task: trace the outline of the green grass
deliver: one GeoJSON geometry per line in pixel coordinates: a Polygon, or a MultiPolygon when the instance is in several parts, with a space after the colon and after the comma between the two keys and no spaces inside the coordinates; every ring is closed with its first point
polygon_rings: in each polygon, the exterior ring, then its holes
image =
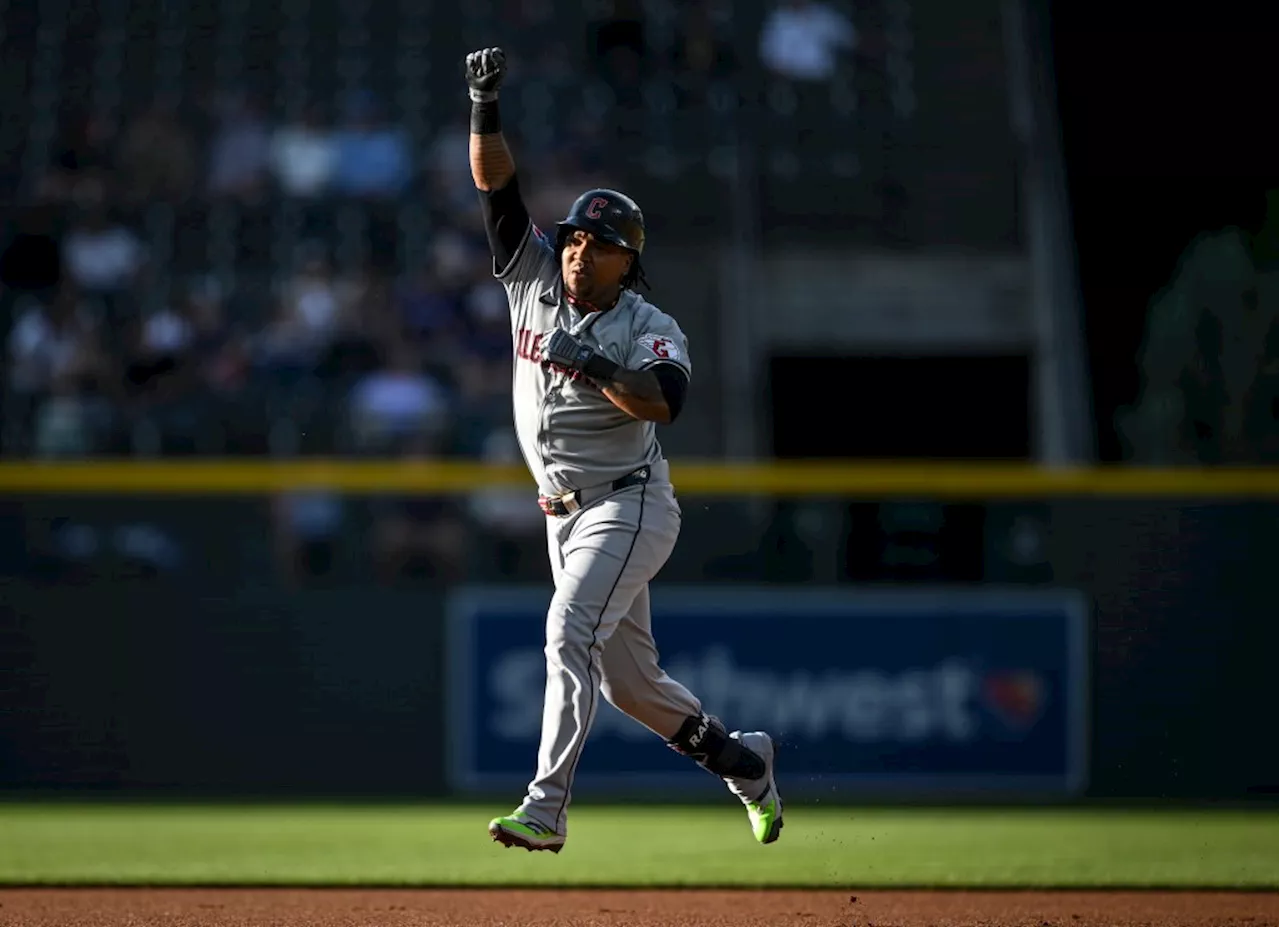
{"type": "Polygon", "coordinates": [[[745,817],[736,807],[602,808],[583,803],[573,810],[569,844],[560,855],[503,849],[489,840],[484,828],[492,809],[470,806],[0,804],[0,884],[519,885],[703,886],[1166,887],[1277,888],[1277,829],[1275,812],[863,809],[810,806],[790,809],[781,842],[766,848],[753,843],[745,817]]]}

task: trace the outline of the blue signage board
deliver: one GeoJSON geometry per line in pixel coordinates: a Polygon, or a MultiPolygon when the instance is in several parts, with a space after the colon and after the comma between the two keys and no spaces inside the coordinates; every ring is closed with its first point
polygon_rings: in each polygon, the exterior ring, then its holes
{"type": "MultiPolygon", "coordinates": [[[[1087,609],[1081,596],[1068,590],[953,590],[751,587],[653,587],[653,630],[665,670],[692,690],[731,729],[768,730],[779,744],[779,773],[794,791],[907,793],[1076,794],[1085,780],[1088,661],[1087,609]]],[[[452,600],[449,614],[448,713],[451,785],[458,791],[522,790],[535,770],[545,681],[544,622],[550,588],[461,589],[452,600]]],[[[579,768],[574,791],[701,790],[720,785],[662,744],[661,739],[602,701],[579,768]]]]}

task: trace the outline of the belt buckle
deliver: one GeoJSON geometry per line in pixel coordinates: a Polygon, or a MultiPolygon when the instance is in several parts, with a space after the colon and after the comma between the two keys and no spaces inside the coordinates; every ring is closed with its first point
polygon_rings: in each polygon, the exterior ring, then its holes
{"type": "Polygon", "coordinates": [[[576,491],[558,496],[540,496],[538,500],[539,506],[545,514],[555,517],[566,517],[581,507],[576,498],[576,491]]]}

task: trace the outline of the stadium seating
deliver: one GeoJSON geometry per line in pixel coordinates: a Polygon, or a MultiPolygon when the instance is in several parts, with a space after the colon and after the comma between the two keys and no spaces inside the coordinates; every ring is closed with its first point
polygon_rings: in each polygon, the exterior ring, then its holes
{"type": "MultiPolygon", "coordinates": [[[[19,205],[48,194],[49,173],[66,157],[67,131],[91,118],[112,130],[114,142],[155,138],[143,114],[168,111],[186,136],[192,162],[188,177],[171,163],[168,193],[113,197],[114,213],[140,240],[149,259],[143,278],[130,292],[138,318],[161,309],[172,293],[213,280],[234,325],[257,332],[267,325],[304,249],[321,247],[339,276],[412,274],[451,236],[477,241],[465,151],[466,105],[459,78],[460,57],[469,48],[503,43],[511,52],[507,129],[532,189],[547,188],[551,212],[575,184],[606,183],[629,189],[644,206],[654,240],[673,247],[734,242],[754,247],[842,241],[854,246],[951,245],[1003,249],[1017,244],[1017,154],[1004,113],[998,5],[909,0],[835,1],[861,38],[828,81],[786,80],[764,69],[757,49],[769,4],[707,0],[470,0],[465,5],[428,0],[219,0],[198,4],[159,0],[0,0],[0,144],[17,155],[0,168],[0,190],[19,205]],[[408,176],[382,196],[328,193],[290,197],[274,179],[228,192],[213,181],[219,157],[235,158],[314,109],[339,130],[358,115],[381,117],[409,154],[408,176]]],[[[305,386],[268,390],[268,402],[238,401],[236,407],[267,410],[243,426],[275,436],[266,446],[298,451],[304,433],[323,450],[326,439],[298,419],[336,400],[308,378],[305,386]]],[[[137,449],[146,428],[136,424],[114,446],[137,449]]],[[[188,448],[231,448],[237,442],[206,435],[188,448]]],[[[347,390],[350,379],[338,377],[323,389],[347,390]]],[[[77,195],[63,193],[71,216],[77,195]]],[[[237,431],[224,421],[213,434],[237,431]]]]}

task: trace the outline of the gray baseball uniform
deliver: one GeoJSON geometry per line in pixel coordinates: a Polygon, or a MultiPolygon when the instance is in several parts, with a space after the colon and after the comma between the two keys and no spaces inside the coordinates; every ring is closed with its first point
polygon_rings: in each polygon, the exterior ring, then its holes
{"type": "Polygon", "coordinates": [[[510,302],[515,357],[513,404],[519,446],[543,496],[579,493],[579,507],[566,517],[548,516],[548,545],[555,590],[546,618],[547,682],[537,771],[520,811],[564,835],[573,777],[597,708],[597,693],[666,740],[674,737],[688,718],[702,714],[699,700],[661,669],[652,635],[648,584],[669,558],[679,534],[681,515],[653,422],[638,421],[616,407],[587,377],[544,363],[540,345],[561,327],[612,361],[633,370],[667,362],[691,372],[686,338],[674,320],[632,291],[624,291],[614,308],[582,314],[565,300],[555,251],[532,223],[511,263],[497,272],[510,302]]]}

